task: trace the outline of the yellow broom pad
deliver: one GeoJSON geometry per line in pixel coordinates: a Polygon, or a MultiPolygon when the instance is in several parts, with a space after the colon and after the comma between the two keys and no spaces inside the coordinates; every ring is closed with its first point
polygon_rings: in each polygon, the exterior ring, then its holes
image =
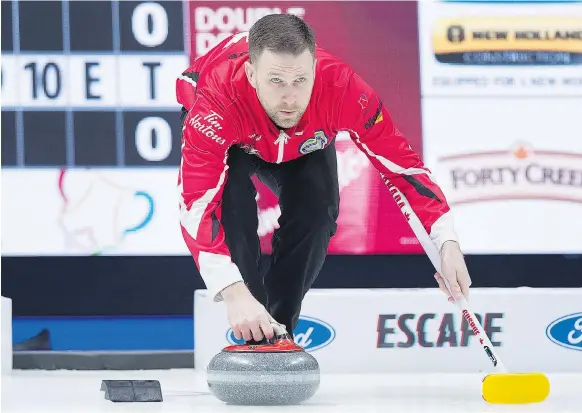
{"type": "Polygon", "coordinates": [[[550,390],[550,383],[547,377],[540,373],[509,373],[505,374],[492,374],[488,375],[483,379],[482,388],[482,395],[484,400],[493,404],[521,404],[536,403],[544,401],[548,397],[550,390]]]}

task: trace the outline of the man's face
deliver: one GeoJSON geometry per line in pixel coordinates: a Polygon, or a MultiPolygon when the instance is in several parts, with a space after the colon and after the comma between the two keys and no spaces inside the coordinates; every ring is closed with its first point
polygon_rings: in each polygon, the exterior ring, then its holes
{"type": "Polygon", "coordinates": [[[269,117],[281,128],[286,129],[295,126],[300,120],[308,105],[314,84],[315,66],[315,60],[307,48],[303,53],[297,56],[286,54],[278,54],[265,50],[257,61],[252,64],[246,62],[245,68],[248,79],[256,90],[258,98],[269,117]]]}

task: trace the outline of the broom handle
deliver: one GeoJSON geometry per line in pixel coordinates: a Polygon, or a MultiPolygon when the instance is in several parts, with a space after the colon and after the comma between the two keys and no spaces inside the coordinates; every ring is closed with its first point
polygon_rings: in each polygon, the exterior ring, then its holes
{"type": "MultiPolygon", "coordinates": [[[[454,302],[460,310],[463,317],[467,319],[469,326],[473,331],[481,346],[489,358],[496,370],[503,373],[507,373],[507,370],[501,360],[481,325],[475,315],[470,309],[468,303],[464,297],[454,302]]],[[[417,216],[412,209],[403,193],[398,193],[402,198],[399,202],[403,202],[406,208],[408,223],[418,239],[437,272],[442,275],[441,270],[441,258],[436,246],[432,240],[417,216]]],[[[450,293],[451,290],[450,285],[444,276],[442,277],[450,293]]],[[[404,213],[404,207],[400,209],[404,213]]]]}

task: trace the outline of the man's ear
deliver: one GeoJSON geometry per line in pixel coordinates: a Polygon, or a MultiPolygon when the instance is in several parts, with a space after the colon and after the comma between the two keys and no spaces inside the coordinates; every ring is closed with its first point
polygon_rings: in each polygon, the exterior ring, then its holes
{"type": "Polygon", "coordinates": [[[255,69],[252,64],[248,61],[244,62],[244,67],[247,78],[250,84],[256,89],[257,82],[256,77],[256,73],[255,69]]]}

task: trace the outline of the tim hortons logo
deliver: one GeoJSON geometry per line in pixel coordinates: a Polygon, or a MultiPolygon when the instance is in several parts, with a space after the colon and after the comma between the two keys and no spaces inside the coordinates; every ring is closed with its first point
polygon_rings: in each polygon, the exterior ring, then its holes
{"type": "Polygon", "coordinates": [[[223,121],[223,117],[212,111],[203,118],[200,114],[196,114],[190,121],[190,125],[204,135],[221,145],[224,145],[226,141],[225,139],[218,135],[218,131],[222,130],[222,127],[219,121],[223,121]]]}
{"type": "Polygon", "coordinates": [[[438,159],[436,175],[443,177],[444,190],[448,195],[450,205],[502,200],[532,199],[582,203],[582,154],[562,151],[535,149],[528,143],[519,143],[504,150],[477,151],[443,156],[438,159]]]}

